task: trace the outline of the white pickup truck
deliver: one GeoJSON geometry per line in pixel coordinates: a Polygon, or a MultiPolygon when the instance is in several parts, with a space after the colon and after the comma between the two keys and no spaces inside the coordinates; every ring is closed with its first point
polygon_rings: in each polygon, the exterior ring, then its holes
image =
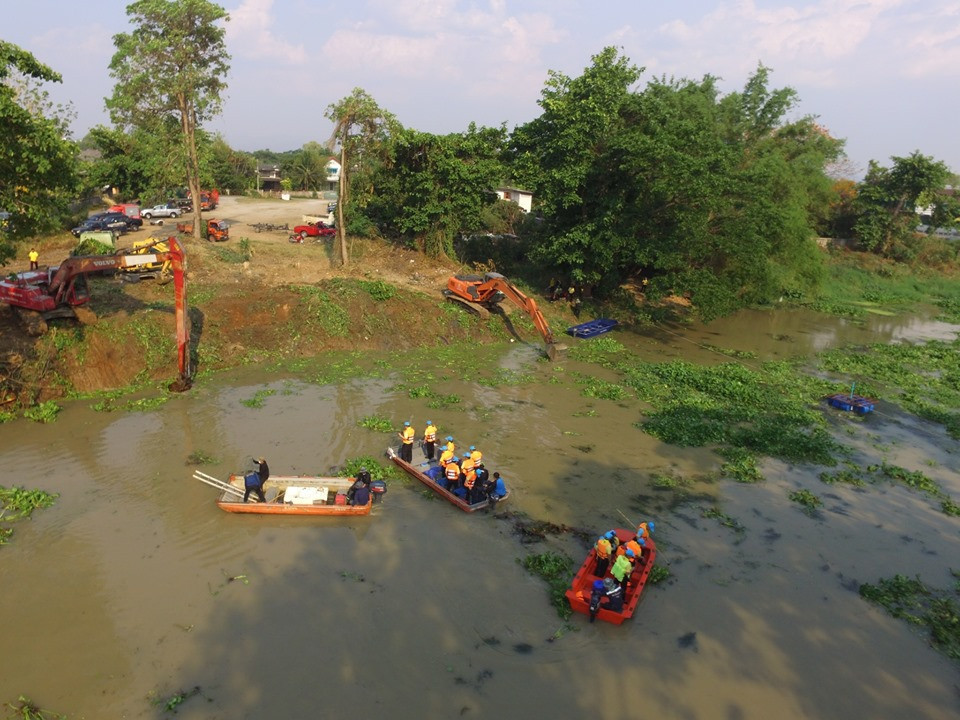
{"type": "Polygon", "coordinates": [[[166,218],[164,217],[176,218],[180,216],[182,211],[178,207],[167,204],[161,204],[141,211],[141,217],[146,219],[157,218],[166,218]]]}

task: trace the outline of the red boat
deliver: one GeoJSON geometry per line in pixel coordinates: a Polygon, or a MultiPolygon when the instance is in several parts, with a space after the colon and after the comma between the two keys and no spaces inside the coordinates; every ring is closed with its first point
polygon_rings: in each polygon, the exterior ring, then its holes
{"type": "Polygon", "coordinates": [[[233,513],[322,516],[353,516],[370,514],[375,492],[371,492],[371,501],[361,506],[346,504],[347,492],[354,482],[354,478],[302,476],[270,476],[265,489],[267,503],[257,502],[255,494],[250,502],[244,503],[244,476],[237,474],[231,474],[228,481],[223,481],[195,469],[193,478],[222,490],[216,505],[225,511],[233,513]]]}
{"type": "MultiPolygon", "coordinates": [[[[410,475],[425,485],[439,495],[464,511],[470,513],[489,507],[491,503],[486,497],[480,502],[470,504],[452,492],[434,482],[431,478],[409,463],[401,459],[392,448],[387,448],[387,455],[400,467],[410,475]]],[[[509,492],[497,501],[499,502],[509,497],[509,492]]]]}
{"type": "MultiPolygon", "coordinates": [[[[632,575],[625,593],[623,609],[620,613],[609,610],[602,606],[595,617],[618,626],[633,615],[655,561],[656,553],[656,546],[653,540],[648,536],[642,551],[641,560],[632,575]]],[[[589,616],[589,602],[594,580],[601,579],[593,573],[596,563],[596,551],[592,548],[574,578],[571,587],[565,591],[565,595],[574,611],[589,616]]],[[[616,527],[616,534],[622,544],[635,538],[635,531],[616,527]]],[[[611,558],[611,568],[613,563],[611,558]]]]}

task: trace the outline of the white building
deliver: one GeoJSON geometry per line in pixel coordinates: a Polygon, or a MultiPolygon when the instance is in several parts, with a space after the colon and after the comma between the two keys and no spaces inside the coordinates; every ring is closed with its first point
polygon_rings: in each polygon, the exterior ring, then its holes
{"type": "Polygon", "coordinates": [[[514,202],[525,212],[529,213],[532,208],[532,193],[528,191],[516,188],[508,187],[500,187],[495,189],[497,196],[503,200],[514,202]]]}

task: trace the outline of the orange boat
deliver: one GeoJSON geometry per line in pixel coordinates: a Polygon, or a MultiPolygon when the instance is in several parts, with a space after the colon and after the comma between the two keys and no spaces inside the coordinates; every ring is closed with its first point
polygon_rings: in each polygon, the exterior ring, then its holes
{"type": "MultiPolygon", "coordinates": [[[[648,536],[642,551],[641,560],[632,575],[625,593],[623,609],[620,613],[609,610],[602,606],[595,617],[618,626],[633,615],[655,561],[656,553],[656,546],[652,538],[648,536]]],[[[593,573],[596,565],[596,551],[592,548],[573,580],[571,587],[564,593],[573,611],[589,616],[589,603],[594,580],[601,579],[593,573]]],[[[615,531],[622,545],[636,536],[635,531],[616,527],[615,531]]]]}
{"type": "Polygon", "coordinates": [[[255,493],[251,493],[249,502],[243,503],[244,487],[244,476],[239,474],[231,474],[227,483],[199,471],[195,471],[193,478],[222,490],[216,504],[226,512],[237,513],[319,516],[348,516],[369,515],[376,492],[372,490],[370,502],[362,506],[346,504],[346,493],[355,481],[354,477],[270,476],[264,488],[267,503],[257,501],[255,493]]]}

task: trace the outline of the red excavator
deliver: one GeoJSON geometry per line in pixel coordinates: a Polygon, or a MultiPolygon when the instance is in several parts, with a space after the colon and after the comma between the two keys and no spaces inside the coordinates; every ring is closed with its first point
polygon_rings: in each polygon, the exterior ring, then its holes
{"type": "Polygon", "coordinates": [[[556,359],[558,352],[564,348],[556,343],[548,324],[533,299],[528,297],[502,275],[494,272],[487,272],[482,277],[478,275],[456,275],[449,278],[444,295],[450,300],[460,303],[482,317],[488,317],[490,311],[500,311],[499,305],[504,299],[508,299],[529,315],[545,342],[548,357],[552,360],[556,359]]]}
{"type": "Polygon", "coordinates": [[[185,256],[181,246],[175,237],[169,237],[165,242],[168,250],[151,252],[142,249],[128,255],[123,249],[114,255],[74,256],[66,259],[59,266],[27,271],[0,278],[0,300],[17,310],[31,334],[40,335],[47,330],[46,320],[54,318],[74,317],[83,322],[95,322],[95,315],[84,306],[90,298],[85,275],[104,271],[121,270],[148,265],[153,266],[169,262],[174,277],[176,330],[177,336],[179,379],[171,386],[171,390],[182,391],[191,387],[191,374],[189,364],[189,333],[187,322],[184,275],[185,256]]]}

